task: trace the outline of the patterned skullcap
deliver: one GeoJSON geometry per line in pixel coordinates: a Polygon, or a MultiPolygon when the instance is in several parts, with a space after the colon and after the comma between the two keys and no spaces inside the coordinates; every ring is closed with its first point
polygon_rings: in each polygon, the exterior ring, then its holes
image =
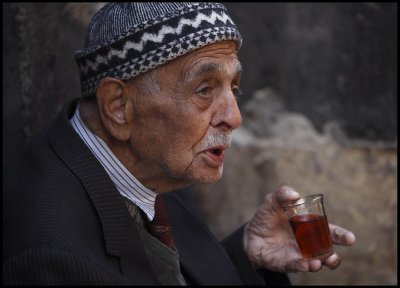
{"type": "Polygon", "coordinates": [[[124,80],[129,79],[161,65],[193,50],[218,41],[227,40],[233,40],[237,42],[237,50],[241,46],[242,38],[235,24],[228,15],[225,7],[218,3],[170,2],[134,2],[130,3],[111,3],[106,5],[98,11],[89,24],[85,49],[75,52],[75,56],[81,75],[81,87],[83,96],[94,95],[100,79],[108,76],[124,80]]]}

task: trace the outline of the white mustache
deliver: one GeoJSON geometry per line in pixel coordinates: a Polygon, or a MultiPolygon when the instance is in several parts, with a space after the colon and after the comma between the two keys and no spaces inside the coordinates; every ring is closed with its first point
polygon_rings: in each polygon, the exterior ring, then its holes
{"type": "Polygon", "coordinates": [[[225,132],[227,133],[223,133],[211,135],[206,136],[199,148],[199,151],[204,151],[219,146],[230,146],[232,139],[232,132],[225,132]]]}

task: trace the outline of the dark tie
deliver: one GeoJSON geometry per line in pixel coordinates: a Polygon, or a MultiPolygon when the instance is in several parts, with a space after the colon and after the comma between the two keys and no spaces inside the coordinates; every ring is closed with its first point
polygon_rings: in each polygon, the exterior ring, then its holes
{"type": "Polygon", "coordinates": [[[173,249],[173,242],[171,232],[171,228],[169,224],[167,210],[163,200],[161,196],[157,196],[155,202],[155,216],[153,220],[149,224],[149,229],[151,234],[171,249],[173,249]]]}

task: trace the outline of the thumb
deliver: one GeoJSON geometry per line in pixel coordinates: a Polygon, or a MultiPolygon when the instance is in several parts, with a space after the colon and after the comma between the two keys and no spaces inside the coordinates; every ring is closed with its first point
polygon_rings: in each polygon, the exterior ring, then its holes
{"type": "Polygon", "coordinates": [[[281,207],[288,203],[289,202],[293,202],[298,200],[299,198],[300,200],[300,195],[294,188],[287,186],[281,186],[275,193],[275,199],[278,205],[281,207]]]}

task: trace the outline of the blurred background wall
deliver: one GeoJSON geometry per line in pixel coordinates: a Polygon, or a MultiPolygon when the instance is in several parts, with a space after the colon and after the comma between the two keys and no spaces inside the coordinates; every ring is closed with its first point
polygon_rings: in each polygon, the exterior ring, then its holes
{"type": "MultiPolygon", "coordinates": [[[[195,185],[196,196],[212,231],[220,239],[250,219],[264,196],[283,184],[294,186],[301,194],[324,193],[329,221],[345,227],[356,233],[357,243],[354,247],[334,247],[343,258],[341,266],[333,272],[325,268],[317,273],[299,273],[290,275],[293,285],[397,285],[397,3],[230,3],[226,4],[244,39],[244,44],[239,53],[244,69],[241,87],[245,94],[239,101],[243,119],[243,126],[235,133],[231,149],[227,153],[223,177],[218,183],[206,186],[195,185]]],[[[22,149],[30,139],[58,113],[66,101],[79,96],[79,78],[72,52],[82,47],[86,27],[91,17],[104,3],[3,3],[3,165],[22,149]]]]}

